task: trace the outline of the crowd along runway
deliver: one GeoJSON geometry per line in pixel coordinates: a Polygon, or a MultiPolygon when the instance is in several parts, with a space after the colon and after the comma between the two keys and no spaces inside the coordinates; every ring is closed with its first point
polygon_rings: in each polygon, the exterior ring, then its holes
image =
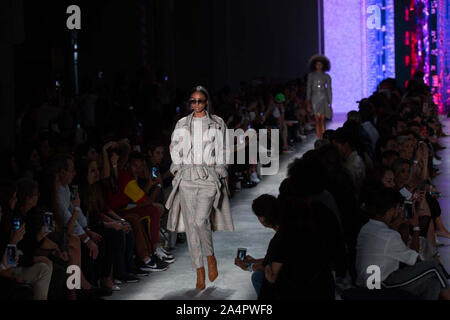
{"type": "MultiPolygon", "coordinates": [[[[234,259],[238,248],[242,247],[247,248],[249,254],[256,258],[263,258],[269,242],[274,232],[262,226],[252,212],[251,205],[253,200],[264,193],[278,195],[279,185],[286,176],[288,164],[296,158],[300,157],[306,152],[314,148],[315,134],[310,134],[305,142],[298,144],[296,152],[280,157],[280,170],[277,175],[265,177],[259,185],[251,189],[244,189],[233,197],[231,201],[235,232],[218,232],[214,234],[214,241],[215,253],[218,261],[219,277],[214,283],[209,283],[207,278],[207,288],[199,293],[195,288],[196,274],[190,262],[187,244],[178,244],[175,252],[176,260],[167,271],[154,273],[147,277],[143,277],[139,283],[131,284],[121,284],[121,292],[116,292],[107,299],[116,300],[236,300],[256,299],[256,295],[251,282],[251,273],[243,271],[234,265],[234,259]]],[[[450,230],[450,137],[439,140],[441,144],[448,148],[439,153],[443,160],[440,166],[441,175],[433,180],[442,193],[441,203],[443,220],[446,227],[450,230]]],[[[441,260],[446,269],[450,272],[450,239],[438,238],[445,245],[440,248],[441,260]]],[[[346,116],[337,114],[332,122],[328,124],[328,128],[335,129],[343,125],[346,116]]],[[[444,119],[445,131],[449,135],[450,120],[444,119]]]]}

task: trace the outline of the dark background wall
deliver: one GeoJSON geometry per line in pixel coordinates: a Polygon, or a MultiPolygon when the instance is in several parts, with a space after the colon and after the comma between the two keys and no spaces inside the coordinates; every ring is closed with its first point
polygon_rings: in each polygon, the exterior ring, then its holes
{"type": "Polygon", "coordinates": [[[248,81],[260,76],[285,80],[303,76],[307,71],[308,58],[319,51],[317,0],[128,0],[61,0],[57,1],[5,0],[0,3],[0,55],[3,65],[0,102],[4,142],[2,146],[12,146],[15,115],[26,105],[34,89],[40,85],[61,80],[66,91],[74,93],[73,72],[73,55],[71,47],[71,32],[66,27],[66,8],[73,4],[80,5],[82,30],[78,32],[79,46],[79,79],[96,77],[99,71],[104,71],[104,81],[111,86],[114,82],[115,75],[120,72],[132,79],[139,67],[146,64],[156,78],[164,73],[168,74],[170,84],[183,92],[200,83],[215,91],[228,84],[235,90],[241,80],[248,81]]]}
{"type": "Polygon", "coordinates": [[[189,86],[196,82],[207,82],[210,87],[218,89],[228,84],[235,88],[241,80],[249,80],[262,76],[285,80],[303,76],[307,71],[307,61],[311,56],[319,51],[317,0],[300,1],[296,0],[213,0],[196,0],[194,1],[176,1],[177,18],[176,22],[177,38],[176,48],[177,56],[177,81],[182,86],[189,86]]]}

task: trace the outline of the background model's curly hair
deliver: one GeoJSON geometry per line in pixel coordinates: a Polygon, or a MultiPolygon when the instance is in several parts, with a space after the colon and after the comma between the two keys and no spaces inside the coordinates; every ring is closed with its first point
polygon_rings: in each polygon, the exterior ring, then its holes
{"type": "Polygon", "coordinates": [[[324,72],[326,72],[330,71],[331,67],[331,65],[330,61],[326,56],[317,54],[317,55],[312,56],[309,62],[309,67],[311,72],[316,71],[316,63],[318,62],[322,62],[324,66],[323,69],[324,72]]]}

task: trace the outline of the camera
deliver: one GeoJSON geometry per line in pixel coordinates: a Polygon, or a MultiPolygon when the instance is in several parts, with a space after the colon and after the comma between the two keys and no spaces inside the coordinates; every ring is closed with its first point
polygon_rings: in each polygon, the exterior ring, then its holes
{"type": "Polygon", "coordinates": [[[238,248],[237,253],[237,258],[243,261],[245,260],[247,253],[247,249],[245,248],[238,248]]]}

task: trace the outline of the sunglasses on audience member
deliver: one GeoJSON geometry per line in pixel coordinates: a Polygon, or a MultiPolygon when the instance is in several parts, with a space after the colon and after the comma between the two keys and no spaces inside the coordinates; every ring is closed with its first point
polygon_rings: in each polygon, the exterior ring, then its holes
{"type": "Polygon", "coordinates": [[[189,99],[189,104],[192,105],[193,105],[197,104],[202,105],[206,104],[207,100],[203,99],[198,100],[192,99],[190,101],[189,99]]]}

